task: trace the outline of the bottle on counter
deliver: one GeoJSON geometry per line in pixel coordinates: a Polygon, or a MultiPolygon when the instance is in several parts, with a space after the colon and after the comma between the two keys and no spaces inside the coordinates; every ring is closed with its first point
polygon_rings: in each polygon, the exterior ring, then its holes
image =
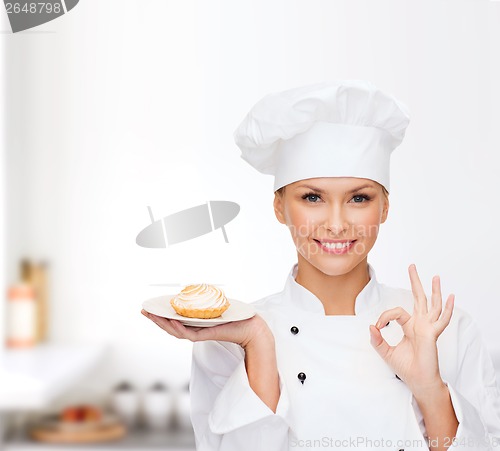
{"type": "Polygon", "coordinates": [[[111,399],[112,409],[124,423],[128,429],[134,429],[137,425],[140,406],[140,396],[136,389],[128,382],[124,381],[117,385],[112,392],[111,399]]]}
{"type": "Polygon", "coordinates": [[[34,263],[27,259],[23,259],[21,262],[21,280],[33,288],[35,297],[35,309],[36,317],[35,321],[36,325],[35,328],[36,342],[38,343],[46,341],[48,337],[48,263],[43,261],[38,263],[34,263]]]}
{"type": "Polygon", "coordinates": [[[9,348],[28,348],[33,347],[36,343],[36,304],[34,291],[32,286],[24,283],[20,283],[11,286],[8,290],[7,295],[6,324],[6,346],[9,348]]]}
{"type": "Polygon", "coordinates": [[[144,393],[143,404],[143,411],[147,427],[150,429],[159,431],[168,429],[171,423],[172,417],[172,397],[170,389],[161,382],[157,382],[150,387],[151,388],[144,393]]]}

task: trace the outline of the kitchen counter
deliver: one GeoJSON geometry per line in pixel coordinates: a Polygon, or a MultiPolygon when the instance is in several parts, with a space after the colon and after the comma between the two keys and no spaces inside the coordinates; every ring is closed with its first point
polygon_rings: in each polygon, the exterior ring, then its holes
{"type": "Polygon", "coordinates": [[[109,451],[113,450],[142,451],[154,450],[175,451],[195,451],[195,444],[193,430],[188,430],[157,432],[153,432],[145,430],[139,430],[129,433],[124,439],[114,442],[94,444],[81,444],[77,445],[61,444],[50,444],[34,442],[26,438],[19,438],[7,441],[4,445],[3,450],[7,451],[66,451],[70,450],[81,451],[109,451]]]}
{"type": "Polygon", "coordinates": [[[101,345],[66,345],[44,344],[31,349],[5,350],[0,360],[0,413],[5,411],[36,410],[46,408],[55,398],[64,393],[91,371],[105,355],[105,347],[101,345]]]}

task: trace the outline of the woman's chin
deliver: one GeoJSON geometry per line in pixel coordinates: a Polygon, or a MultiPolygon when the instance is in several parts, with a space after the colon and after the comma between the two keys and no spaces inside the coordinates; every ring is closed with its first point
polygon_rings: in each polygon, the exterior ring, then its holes
{"type": "Polygon", "coordinates": [[[307,259],[308,263],[326,275],[331,276],[339,276],[344,275],[348,273],[359,263],[358,259],[354,260],[352,255],[344,255],[336,258],[332,258],[331,256],[316,256],[308,260],[307,259]]]}

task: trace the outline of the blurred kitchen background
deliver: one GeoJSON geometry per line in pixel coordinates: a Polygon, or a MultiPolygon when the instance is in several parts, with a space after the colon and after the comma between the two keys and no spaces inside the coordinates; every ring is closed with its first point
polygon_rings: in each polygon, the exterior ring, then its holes
{"type": "MultiPolygon", "coordinates": [[[[175,291],[193,281],[219,284],[230,297],[249,302],[281,290],[296,256],[287,230],[275,219],[272,207],[272,178],[256,172],[242,160],[231,135],[250,107],[266,93],[334,78],[366,78],[407,104],[413,116],[405,140],[392,157],[391,210],[370,258],[380,282],[410,289],[407,267],[415,262],[429,293],[433,274],[441,274],[443,294],[456,293],[456,306],[467,310],[480,326],[498,369],[500,365],[500,299],[496,276],[500,240],[496,200],[500,135],[494,131],[500,120],[500,3],[487,0],[438,2],[291,0],[236,2],[217,0],[83,0],[72,10],[55,21],[12,35],[5,12],[1,12],[1,167],[0,230],[2,237],[0,330],[4,338],[0,351],[0,431],[5,449],[44,449],[47,431],[39,431],[40,444],[27,435],[33,425],[53,425],[57,420],[118,415],[128,427],[124,430],[110,420],[107,438],[120,440],[87,446],[91,449],[194,449],[194,439],[188,416],[191,343],[172,338],[140,314],[143,300],[175,291]],[[242,211],[226,228],[228,244],[220,230],[164,249],[145,249],[135,244],[136,235],[151,222],[148,205],[157,219],[211,200],[238,202],[242,211]]],[[[80,429],[64,432],[89,438],[80,429]]]]}

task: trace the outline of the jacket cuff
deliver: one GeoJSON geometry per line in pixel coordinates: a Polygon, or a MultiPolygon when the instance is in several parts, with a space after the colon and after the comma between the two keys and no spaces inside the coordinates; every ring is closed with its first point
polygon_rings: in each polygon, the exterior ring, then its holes
{"type": "Polygon", "coordinates": [[[213,433],[220,434],[224,434],[263,419],[269,420],[269,423],[274,425],[284,422],[288,424],[287,417],[289,410],[289,398],[280,373],[278,372],[279,376],[280,396],[275,413],[261,400],[251,387],[248,380],[244,359],[242,359],[226,382],[216,399],[213,408],[209,414],[208,419],[209,427],[213,433]]]}
{"type": "Polygon", "coordinates": [[[459,423],[455,437],[451,444],[450,448],[482,450],[491,450],[493,445],[486,426],[477,409],[447,381],[442,380],[447,386],[449,391],[452,404],[457,419],[459,423]]]}

